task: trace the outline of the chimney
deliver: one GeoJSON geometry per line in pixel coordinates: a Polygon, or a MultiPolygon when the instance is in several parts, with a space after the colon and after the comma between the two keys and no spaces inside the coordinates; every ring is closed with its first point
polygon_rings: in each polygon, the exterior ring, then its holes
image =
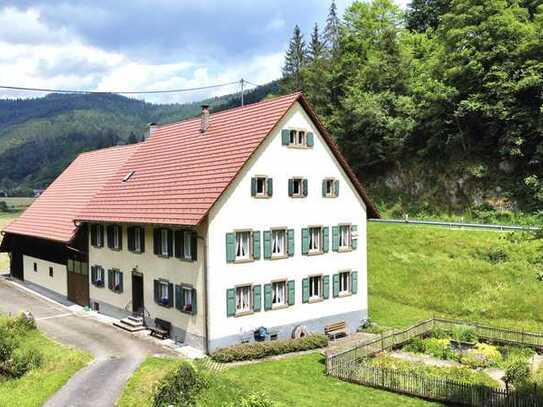
{"type": "Polygon", "coordinates": [[[209,110],[209,105],[202,105],[201,108],[202,108],[201,115],[201,130],[200,128],[201,133],[205,133],[208,129],[209,125],[209,115],[210,117],[209,110]]]}
{"type": "Polygon", "coordinates": [[[147,129],[144,135],[144,140],[146,140],[150,138],[156,129],[157,125],[156,123],[152,122],[147,124],[147,129]]]}

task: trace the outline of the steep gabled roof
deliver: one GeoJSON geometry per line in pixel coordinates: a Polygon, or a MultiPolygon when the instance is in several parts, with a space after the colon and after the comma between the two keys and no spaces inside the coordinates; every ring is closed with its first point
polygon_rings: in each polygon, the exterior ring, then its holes
{"type": "Polygon", "coordinates": [[[299,101],[314,120],[368,207],[368,216],[378,216],[366,193],[346,163],[334,142],[321,124],[301,93],[274,98],[210,115],[209,129],[204,135],[200,131],[200,117],[158,127],[149,139],[145,141],[93,198],[80,215],[79,220],[180,225],[198,225],[213,205],[234,179],[247,161],[294,103],[299,101]],[[128,182],[121,181],[125,176],[132,173],[128,182]]]}
{"type": "Polygon", "coordinates": [[[22,215],[5,227],[4,232],[47,239],[67,243],[71,241],[77,229],[74,223],[77,216],[104,184],[128,159],[137,149],[140,145],[130,145],[103,149],[80,154],[22,215]]]}

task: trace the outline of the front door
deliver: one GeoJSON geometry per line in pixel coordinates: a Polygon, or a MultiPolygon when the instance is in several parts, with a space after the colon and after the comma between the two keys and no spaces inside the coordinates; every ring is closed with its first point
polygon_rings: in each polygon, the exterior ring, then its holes
{"type": "Polygon", "coordinates": [[[143,275],[139,273],[133,272],[132,275],[132,295],[133,313],[143,315],[144,311],[144,290],[143,275]]]}

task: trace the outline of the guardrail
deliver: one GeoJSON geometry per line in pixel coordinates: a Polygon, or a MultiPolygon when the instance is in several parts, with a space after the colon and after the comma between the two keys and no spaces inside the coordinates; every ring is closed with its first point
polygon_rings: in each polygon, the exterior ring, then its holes
{"type": "Polygon", "coordinates": [[[485,224],[456,222],[434,221],[415,220],[403,219],[369,219],[369,222],[391,224],[418,225],[424,225],[444,227],[463,229],[463,228],[468,229],[493,230],[498,231],[527,231],[534,232],[540,230],[540,227],[531,226],[509,225],[485,224]]]}

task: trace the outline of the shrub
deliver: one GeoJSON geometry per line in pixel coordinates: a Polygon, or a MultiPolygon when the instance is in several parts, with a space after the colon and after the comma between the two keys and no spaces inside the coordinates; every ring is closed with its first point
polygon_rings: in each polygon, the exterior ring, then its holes
{"type": "Polygon", "coordinates": [[[469,327],[461,327],[453,330],[452,335],[453,338],[458,341],[463,342],[473,343],[478,341],[478,337],[476,334],[474,329],[469,327]]]}
{"type": "Polygon", "coordinates": [[[414,339],[410,341],[407,345],[403,347],[403,350],[408,352],[417,353],[424,353],[425,349],[424,340],[420,338],[414,338],[414,339]]]}
{"type": "Polygon", "coordinates": [[[451,337],[450,332],[447,331],[447,330],[440,328],[433,328],[430,335],[431,338],[440,339],[447,339],[451,337]]]}
{"type": "Polygon", "coordinates": [[[509,261],[509,255],[504,249],[500,248],[490,248],[483,250],[481,249],[477,251],[478,256],[483,260],[489,263],[493,264],[497,264],[509,261]]]}
{"type": "Polygon", "coordinates": [[[10,318],[7,321],[5,325],[7,329],[11,331],[15,334],[20,334],[28,331],[37,329],[34,317],[31,314],[19,313],[16,317],[10,318]]]}
{"type": "Polygon", "coordinates": [[[512,346],[503,346],[498,348],[502,356],[502,360],[499,366],[505,369],[517,360],[521,360],[529,363],[529,359],[536,353],[533,349],[528,347],[512,346]]]}
{"type": "Polygon", "coordinates": [[[502,356],[497,347],[487,344],[482,343],[478,343],[474,348],[468,351],[463,353],[460,359],[461,363],[468,366],[472,368],[484,368],[497,365],[501,360],[502,356]]]}
{"type": "Polygon", "coordinates": [[[322,334],[314,334],[302,338],[294,339],[282,340],[263,342],[257,342],[245,344],[240,344],[225,348],[220,349],[211,355],[212,359],[218,362],[226,363],[236,361],[240,361],[264,358],[264,357],[288,353],[321,348],[327,346],[328,342],[328,338],[322,334]]]}
{"type": "Polygon", "coordinates": [[[440,359],[455,359],[456,355],[450,346],[450,339],[443,339],[429,338],[424,340],[424,353],[440,359]]]}
{"type": "Polygon", "coordinates": [[[517,359],[508,366],[505,371],[505,381],[512,384],[516,387],[521,387],[526,384],[526,383],[530,377],[530,368],[529,364],[525,361],[517,359]]]}
{"type": "Polygon", "coordinates": [[[157,385],[154,392],[153,406],[157,407],[176,406],[174,407],[196,406],[196,395],[207,385],[205,379],[194,369],[192,365],[187,362],[183,362],[179,367],[165,376],[157,385]]]}
{"type": "Polygon", "coordinates": [[[243,407],[273,407],[277,404],[272,400],[265,394],[260,392],[253,392],[241,398],[236,406],[243,407]]]}

